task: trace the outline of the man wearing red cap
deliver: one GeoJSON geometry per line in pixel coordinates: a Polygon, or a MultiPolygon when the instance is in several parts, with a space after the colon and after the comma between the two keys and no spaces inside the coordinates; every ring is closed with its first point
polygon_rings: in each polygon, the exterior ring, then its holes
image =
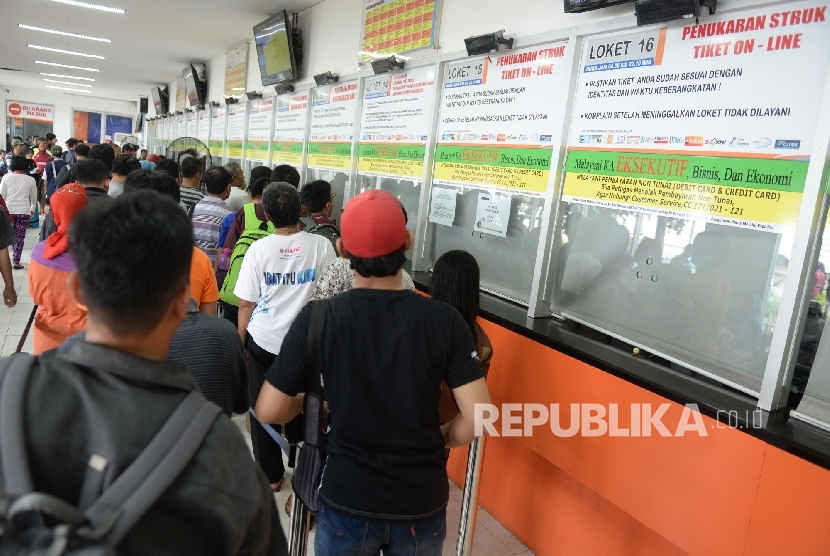
{"type": "MultiPolygon", "coordinates": [[[[355,288],[327,301],[319,355],[331,429],[328,435],[326,464],[321,484],[315,551],[319,556],[344,554],[358,548],[367,554],[440,554],[446,532],[446,507],[448,496],[445,448],[465,445],[474,439],[474,407],[490,401],[471,333],[460,314],[448,305],[417,295],[403,288],[402,275],[405,253],[413,244],[412,232],[407,231],[400,203],[386,191],[372,190],[352,198],[343,212],[338,250],[349,259],[355,272],[355,288]],[[438,411],[442,381],[446,381],[453,393],[461,413],[448,424],[440,426],[438,411]]],[[[256,412],[262,422],[286,423],[299,414],[303,404],[306,377],[307,339],[311,310],[317,300],[304,307],[292,325],[256,401],[256,412]]]]}

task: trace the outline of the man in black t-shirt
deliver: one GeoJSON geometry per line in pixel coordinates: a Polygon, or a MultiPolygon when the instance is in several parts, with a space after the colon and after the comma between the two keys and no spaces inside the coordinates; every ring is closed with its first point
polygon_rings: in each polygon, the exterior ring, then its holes
{"type": "MultiPolygon", "coordinates": [[[[359,545],[366,554],[385,552],[404,555],[440,553],[446,531],[446,507],[448,496],[445,448],[465,445],[474,439],[474,406],[490,402],[471,333],[462,318],[451,306],[408,292],[401,283],[405,253],[413,244],[413,235],[407,231],[399,202],[387,192],[373,189],[351,199],[341,219],[342,236],[337,242],[341,255],[348,257],[355,272],[355,288],[328,300],[321,344],[322,375],[330,425],[326,465],[321,484],[315,551],[319,556],[344,554],[359,545]],[[451,387],[461,414],[442,427],[438,421],[442,379],[451,387]]],[[[305,307],[291,326],[255,404],[260,422],[286,423],[299,414],[304,402],[306,351],[311,305],[305,307]]]]}

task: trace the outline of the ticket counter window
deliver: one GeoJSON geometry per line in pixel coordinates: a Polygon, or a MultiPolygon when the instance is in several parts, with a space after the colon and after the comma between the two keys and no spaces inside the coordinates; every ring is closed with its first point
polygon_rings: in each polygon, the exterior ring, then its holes
{"type": "Polygon", "coordinates": [[[333,170],[316,169],[308,168],[306,183],[317,180],[323,180],[328,181],[331,185],[334,196],[333,201],[333,209],[331,219],[339,224],[343,208],[344,197],[349,188],[349,174],[345,172],[333,170]]]}
{"type": "Polygon", "coordinates": [[[665,217],[623,210],[562,203],[560,213],[558,251],[552,259],[554,312],[645,346],[678,362],[698,369],[752,392],[759,392],[788,267],[793,238],[789,235],[715,224],[701,220],[665,217]]]}
{"type": "Polygon", "coordinates": [[[789,394],[789,407],[797,411],[799,415],[818,421],[826,428],[830,428],[830,332],[826,326],[828,310],[828,290],[830,259],[830,232],[825,225],[816,264],[811,267],[805,304],[802,309],[803,329],[796,343],[796,354],[789,394]]]}
{"type": "MultiPolygon", "coordinates": [[[[401,202],[407,213],[408,219],[407,226],[409,230],[414,232],[418,216],[421,191],[421,182],[397,178],[359,175],[360,191],[363,192],[372,189],[381,189],[390,193],[401,202]]],[[[411,259],[413,253],[409,250],[406,254],[407,259],[411,259]]]]}
{"type": "Polygon", "coordinates": [[[470,188],[447,186],[434,186],[431,192],[430,214],[424,254],[430,268],[441,255],[452,250],[464,250],[470,252],[478,261],[481,273],[480,284],[483,289],[525,304],[529,300],[540,234],[540,228],[544,214],[544,200],[540,198],[470,188]]]}

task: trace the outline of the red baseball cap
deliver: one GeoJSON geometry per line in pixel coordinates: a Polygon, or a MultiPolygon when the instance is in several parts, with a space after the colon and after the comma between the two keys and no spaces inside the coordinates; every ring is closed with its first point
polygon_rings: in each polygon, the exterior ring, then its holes
{"type": "Polygon", "coordinates": [[[360,194],[349,200],[341,218],[341,239],[345,250],[356,257],[365,258],[374,258],[390,254],[402,247],[407,242],[407,233],[406,224],[400,202],[388,192],[375,189],[360,194]]]}

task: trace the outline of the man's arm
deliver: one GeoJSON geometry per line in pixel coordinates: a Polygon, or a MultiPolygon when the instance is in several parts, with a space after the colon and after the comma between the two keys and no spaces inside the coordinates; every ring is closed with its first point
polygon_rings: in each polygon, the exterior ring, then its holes
{"type": "Polygon", "coordinates": [[[288,423],[301,413],[303,409],[305,393],[301,393],[296,396],[290,396],[279,390],[266,380],[256,400],[255,407],[257,418],[261,423],[278,424],[288,423]]]}
{"type": "Polygon", "coordinates": [[[256,303],[245,300],[240,298],[239,302],[238,319],[238,330],[243,343],[245,344],[247,337],[247,328],[255,307],[256,303]]]}
{"type": "Polygon", "coordinates": [[[475,405],[480,404],[490,404],[490,396],[484,377],[452,390],[453,395],[460,412],[453,420],[441,427],[441,431],[447,448],[452,448],[467,445],[476,438],[475,431],[475,405]]]}
{"type": "Polygon", "coordinates": [[[203,302],[199,304],[199,311],[202,313],[207,314],[211,316],[217,316],[217,312],[218,302],[203,302]]]}
{"type": "MultiPolygon", "coordinates": [[[[17,295],[14,286],[12,267],[11,261],[9,255],[8,246],[0,251],[0,273],[2,276],[5,286],[3,292],[3,300],[6,306],[10,308],[14,307],[17,302],[17,295]]],[[[5,218],[5,214],[0,210],[0,218],[5,218]]]]}

